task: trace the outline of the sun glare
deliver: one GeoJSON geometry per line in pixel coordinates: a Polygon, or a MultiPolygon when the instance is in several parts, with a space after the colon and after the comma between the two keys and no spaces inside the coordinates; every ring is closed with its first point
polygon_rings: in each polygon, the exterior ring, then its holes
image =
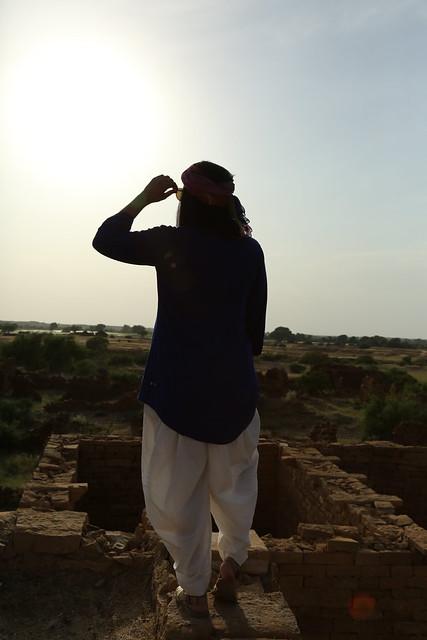
{"type": "Polygon", "coordinates": [[[159,113],[150,81],[140,64],[104,44],[75,41],[68,42],[60,41],[42,45],[29,51],[9,68],[6,111],[7,139],[17,163],[40,180],[81,181],[94,181],[111,177],[119,166],[131,166],[138,161],[142,151],[144,156],[150,152],[159,120],[159,113]]]}

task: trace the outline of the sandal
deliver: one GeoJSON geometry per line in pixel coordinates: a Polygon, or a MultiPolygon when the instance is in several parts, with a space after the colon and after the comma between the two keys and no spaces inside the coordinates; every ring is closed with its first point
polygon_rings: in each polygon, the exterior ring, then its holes
{"type": "Polygon", "coordinates": [[[201,596],[195,596],[187,594],[182,587],[178,586],[175,592],[176,599],[178,606],[182,608],[189,616],[200,618],[208,618],[210,614],[209,613],[208,603],[206,594],[201,596]]]}
{"type": "Polygon", "coordinates": [[[240,566],[232,557],[226,557],[220,567],[220,574],[213,588],[212,593],[215,598],[216,599],[232,603],[237,603],[237,580],[240,574],[240,566]]]}

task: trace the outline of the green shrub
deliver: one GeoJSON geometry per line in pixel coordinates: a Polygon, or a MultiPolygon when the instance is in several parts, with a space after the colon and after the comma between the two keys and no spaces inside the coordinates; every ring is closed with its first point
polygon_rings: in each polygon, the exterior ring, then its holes
{"type": "Polygon", "coordinates": [[[108,347],[108,338],[101,335],[97,335],[88,339],[86,343],[86,348],[96,353],[103,353],[107,351],[108,347]]]}
{"type": "Polygon", "coordinates": [[[402,421],[406,421],[425,422],[427,427],[427,407],[420,399],[415,396],[405,396],[389,395],[384,398],[376,397],[370,400],[365,408],[362,420],[363,434],[363,439],[390,439],[394,428],[402,421]]]}
{"type": "Polygon", "coordinates": [[[406,371],[396,367],[392,368],[384,371],[387,379],[390,383],[399,389],[401,393],[405,394],[409,393],[414,392],[421,389],[420,383],[412,376],[406,371]]]}
{"type": "Polygon", "coordinates": [[[25,333],[23,334],[18,334],[13,341],[3,346],[3,353],[5,357],[14,357],[18,364],[26,366],[29,369],[33,369],[42,368],[44,363],[43,354],[43,340],[44,334],[40,333],[30,334],[25,333]]]}
{"type": "Polygon", "coordinates": [[[23,334],[18,334],[11,343],[4,345],[3,351],[4,357],[14,357],[18,364],[22,365],[29,369],[41,369],[46,368],[53,372],[66,371],[70,369],[75,361],[81,359],[84,355],[84,351],[75,341],[74,336],[60,336],[47,333],[25,333],[23,334]]]}
{"type": "Polygon", "coordinates": [[[30,430],[33,423],[32,408],[32,404],[30,400],[25,398],[16,399],[12,398],[0,398],[0,442],[3,449],[24,447],[30,444],[32,439],[32,434],[30,430]]]}
{"type": "Polygon", "coordinates": [[[376,361],[375,360],[372,356],[368,354],[364,354],[364,355],[359,356],[355,359],[355,363],[357,364],[366,365],[376,365],[376,361]]]}
{"type": "Polygon", "coordinates": [[[131,354],[125,353],[113,353],[110,357],[107,364],[114,366],[130,366],[134,364],[135,359],[131,354]]]}
{"type": "Polygon", "coordinates": [[[48,335],[44,336],[43,349],[43,356],[49,370],[53,372],[57,372],[70,370],[74,362],[78,361],[84,358],[84,351],[75,341],[73,336],[48,335]]]}
{"type": "Polygon", "coordinates": [[[299,361],[303,364],[312,365],[316,365],[324,363],[329,361],[328,355],[322,352],[318,351],[308,351],[303,354],[299,361]]]}
{"type": "Polygon", "coordinates": [[[298,387],[304,392],[315,395],[318,393],[323,393],[332,389],[333,387],[332,381],[326,372],[319,370],[311,370],[302,375],[298,380],[298,387]]]}
{"type": "Polygon", "coordinates": [[[86,358],[81,360],[80,360],[74,364],[73,369],[73,373],[78,376],[86,376],[91,377],[96,376],[98,371],[99,365],[95,360],[86,358]]]}
{"type": "Polygon", "coordinates": [[[292,374],[293,373],[301,373],[305,371],[306,367],[302,364],[295,362],[291,363],[290,362],[289,369],[292,374]]]}
{"type": "Polygon", "coordinates": [[[11,487],[20,487],[30,478],[33,471],[37,465],[40,456],[38,454],[26,453],[21,452],[19,453],[15,453],[3,455],[0,459],[0,486],[11,487]]]}

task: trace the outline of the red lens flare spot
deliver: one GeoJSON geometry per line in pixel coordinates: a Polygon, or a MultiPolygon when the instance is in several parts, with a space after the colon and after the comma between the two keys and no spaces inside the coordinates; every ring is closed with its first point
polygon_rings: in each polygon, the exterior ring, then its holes
{"type": "Polygon", "coordinates": [[[376,599],[368,593],[358,593],[351,598],[349,605],[349,613],[351,617],[355,620],[364,620],[371,619],[374,615],[376,611],[376,599]]]}

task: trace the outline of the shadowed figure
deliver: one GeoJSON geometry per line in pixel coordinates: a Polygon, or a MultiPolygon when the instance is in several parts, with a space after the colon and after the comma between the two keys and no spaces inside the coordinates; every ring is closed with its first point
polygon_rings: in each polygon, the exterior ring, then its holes
{"type": "Polygon", "coordinates": [[[236,196],[233,176],[221,166],[204,161],[191,165],[182,175],[182,189],[167,175],[155,176],[138,196],[118,213],[106,219],[93,238],[93,248],[107,257],[130,264],[155,266],[157,278],[158,306],[151,347],[138,395],[144,407],[141,471],[147,513],[152,525],[172,556],[179,586],[176,595],[177,603],[190,615],[206,618],[209,614],[206,594],[211,576],[211,513],[218,527],[218,547],[222,562],[218,579],[213,590],[216,599],[235,603],[239,567],[248,557],[249,535],[257,498],[257,474],[260,419],[257,407],[259,389],[252,356],[262,353],[267,299],[267,282],[263,250],[254,238],[242,204],[236,196]],[[166,199],[174,193],[179,201],[176,226],[161,225],[140,231],[130,231],[133,220],[146,205],[166,199]]]}

